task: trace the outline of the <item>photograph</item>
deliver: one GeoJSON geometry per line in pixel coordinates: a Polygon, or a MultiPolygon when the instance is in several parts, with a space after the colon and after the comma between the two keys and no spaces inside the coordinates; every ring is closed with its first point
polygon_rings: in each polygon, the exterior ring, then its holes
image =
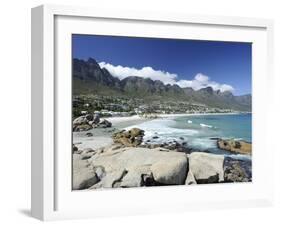
{"type": "Polygon", "coordinates": [[[188,187],[203,184],[220,184],[225,187],[227,183],[241,183],[252,182],[252,43],[223,41],[161,38],[151,37],[135,37],[83,34],[72,34],[72,58],[72,134],[72,173],[72,190],[91,190],[179,185],[188,187]]]}

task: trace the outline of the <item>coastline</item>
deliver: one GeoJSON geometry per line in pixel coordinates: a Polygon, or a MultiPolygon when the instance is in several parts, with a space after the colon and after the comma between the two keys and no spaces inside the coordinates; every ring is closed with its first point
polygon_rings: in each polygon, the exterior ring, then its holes
{"type": "Polygon", "coordinates": [[[136,115],[124,117],[105,117],[100,119],[109,120],[112,124],[112,128],[94,128],[90,130],[81,132],[73,132],[73,143],[80,149],[90,148],[94,149],[98,149],[105,146],[109,146],[113,144],[112,135],[116,132],[128,128],[137,127],[139,124],[150,121],[157,120],[179,117],[184,117],[188,116],[190,117],[194,116],[225,115],[237,115],[242,113],[236,112],[230,113],[196,113],[192,114],[188,113],[180,114],[158,114],[156,118],[147,118],[136,115]],[[91,133],[91,136],[87,136],[86,133],[91,133]]]}
{"type": "MultiPolygon", "coordinates": [[[[214,115],[236,115],[243,114],[247,114],[249,113],[234,112],[229,112],[231,113],[190,113],[174,114],[159,114],[158,116],[163,118],[176,117],[193,116],[202,116],[207,115],[205,116],[214,115]]],[[[249,115],[250,114],[251,114],[250,112],[249,115]]]]}

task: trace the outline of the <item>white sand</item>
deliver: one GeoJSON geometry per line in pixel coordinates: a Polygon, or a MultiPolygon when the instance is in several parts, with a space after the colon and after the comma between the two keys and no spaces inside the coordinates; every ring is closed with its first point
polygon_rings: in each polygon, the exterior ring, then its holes
{"type": "Polygon", "coordinates": [[[116,117],[104,118],[107,120],[111,122],[113,127],[115,127],[119,129],[122,129],[127,127],[136,125],[146,121],[153,120],[151,119],[145,118],[138,115],[132,115],[134,116],[122,117],[116,117]]]}
{"type": "Polygon", "coordinates": [[[195,116],[210,115],[232,115],[241,114],[237,112],[238,113],[234,112],[230,112],[232,113],[190,113],[174,114],[159,114],[156,116],[164,118],[172,117],[176,117],[191,116],[195,116]]]}
{"type": "Polygon", "coordinates": [[[120,117],[114,117],[104,118],[109,121],[114,125],[115,124],[116,124],[124,122],[128,122],[137,120],[141,120],[144,118],[142,118],[138,115],[132,115],[134,116],[120,117]]]}

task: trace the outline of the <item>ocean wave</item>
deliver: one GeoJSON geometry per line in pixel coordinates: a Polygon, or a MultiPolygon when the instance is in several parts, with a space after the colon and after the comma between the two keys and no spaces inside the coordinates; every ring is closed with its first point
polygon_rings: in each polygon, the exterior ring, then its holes
{"type": "Polygon", "coordinates": [[[241,154],[228,154],[230,155],[226,155],[224,156],[230,157],[234,159],[243,160],[250,160],[253,158],[249,155],[241,154]]]}
{"type": "MultiPolygon", "coordinates": [[[[131,129],[135,127],[139,128],[145,131],[143,141],[145,143],[157,144],[173,142],[175,141],[181,143],[187,143],[188,147],[200,151],[208,151],[212,153],[217,154],[228,156],[238,159],[251,159],[251,156],[240,155],[229,153],[218,148],[215,140],[210,139],[210,137],[216,137],[225,138],[219,132],[216,127],[208,124],[200,123],[196,124],[194,120],[193,121],[194,126],[188,126],[177,121],[172,118],[159,118],[136,125],[125,128],[127,130],[131,129]],[[207,128],[205,129],[199,129],[202,128],[207,128]]],[[[189,122],[186,118],[185,122],[189,122]]]]}
{"type": "Polygon", "coordinates": [[[197,137],[193,139],[189,139],[188,144],[193,148],[202,150],[211,149],[216,149],[217,147],[216,142],[212,140],[211,140],[208,138],[199,138],[197,137]]]}
{"type": "Polygon", "coordinates": [[[161,140],[169,141],[170,140],[176,140],[180,138],[181,137],[198,135],[199,131],[191,129],[186,129],[176,128],[172,127],[175,125],[175,121],[171,119],[155,119],[155,120],[144,122],[135,126],[131,126],[124,129],[128,130],[137,127],[145,131],[144,139],[147,140],[151,139],[152,137],[157,136],[159,137],[158,142],[161,140]]]}
{"type": "Polygon", "coordinates": [[[190,120],[188,120],[188,122],[189,124],[194,123],[190,120]]]}
{"type": "Polygon", "coordinates": [[[213,126],[201,123],[200,124],[201,127],[213,128],[213,126]]]}

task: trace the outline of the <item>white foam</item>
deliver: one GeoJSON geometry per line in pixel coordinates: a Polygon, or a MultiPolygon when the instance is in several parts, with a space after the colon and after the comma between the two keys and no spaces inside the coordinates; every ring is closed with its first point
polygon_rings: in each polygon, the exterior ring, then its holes
{"type": "Polygon", "coordinates": [[[200,126],[203,127],[212,128],[213,126],[201,123],[200,122],[200,126]]]}
{"type": "Polygon", "coordinates": [[[190,120],[188,120],[188,123],[191,124],[193,122],[190,120]]]}
{"type": "MultiPolygon", "coordinates": [[[[163,139],[165,141],[173,140],[178,139],[182,136],[191,136],[195,135],[199,133],[197,130],[187,129],[173,128],[173,125],[175,125],[175,121],[171,119],[155,119],[155,120],[144,122],[140,124],[138,124],[137,127],[145,131],[145,134],[144,139],[146,140],[150,139],[155,136],[157,136],[160,138],[156,140],[158,141],[158,142],[163,139]]],[[[131,126],[124,129],[128,130],[137,126],[131,126]]]]}
{"type": "Polygon", "coordinates": [[[204,150],[210,148],[216,148],[217,146],[216,147],[216,142],[212,140],[211,140],[208,138],[197,138],[189,140],[188,144],[196,148],[204,150]]]}
{"type": "Polygon", "coordinates": [[[228,154],[230,155],[226,155],[224,156],[230,157],[234,159],[243,160],[251,160],[252,159],[250,155],[240,154],[228,154]]]}

